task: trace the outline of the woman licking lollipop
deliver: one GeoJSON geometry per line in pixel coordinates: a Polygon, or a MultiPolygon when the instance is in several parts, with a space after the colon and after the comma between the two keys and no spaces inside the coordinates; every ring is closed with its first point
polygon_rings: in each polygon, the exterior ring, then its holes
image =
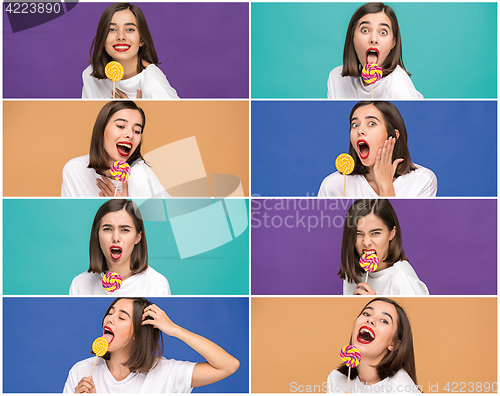
{"type": "MultiPolygon", "coordinates": [[[[391,102],[377,101],[364,101],[356,104],[350,112],[350,139],[349,154],[354,158],[355,164],[353,172],[346,177],[345,196],[352,197],[431,197],[437,195],[437,179],[432,171],[412,162],[408,147],[408,137],[405,124],[401,115],[396,107],[391,102]]],[[[344,196],[344,177],[338,171],[324,178],[318,193],[318,197],[335,197],[344,196]]]]}
{"type": "Polygon", "coordinates": [[[116,298],[109,307],[103,319],[103,336],[111,340],[106,354],[98,360],[92,376],[89,376],[94,362],[94,357],[76,363],[71,369],[64,387],[64,393],[190,393],[192,388],[207,385],[222,380],[235,372],[239,367],[239,361],[214,343],[175,324],[164,311],[144,298],[116,298]],[[202,364],[163,358],[163,334],[176,338],[187,344],[206,359],[202,364]]]}
{"type": "Polygon", "coordinates": [[[83,83],[82,98],[110,98],[114,97],[112,80],[106,78],[105,67],[109,62],[116,61],[123,66],[124,73],[122,78],[116,82],[116,98],[150,98],[155,99],[178,98],[176,91],[171,86],[163,73],[157,66],[159,61],[145,17],[139,7],[128,3],[117,3],[108,7],[101,16],[91,48],[91,63],[83,72],[83,83]]]}
{"type": "MultiPolygon", "coordinates": [[[[392,8],[382,3],[367,3],[356,10],[349,23],[346,36],[343,55],[343,65],[337,67],[331,71],[328,80],[328,98],[355,99],[418,99],[423,97],[415,88],[403,63],[402,52],[402,41],[397,18],[392,8]],[[362,79],[362,70],[369,65],[376,65],[381,71],[381,78],[372,84],[362,79]]],[[[368,67],[369,71],[375,67],[368,67]]]]}
{"type": "Polygon", "coordinates": [[[350,295],[429,295],[426,285],[418,277],[410,263],[403,249],[401,230],[397,216],[390,202],[384,199],[364,199],[355,201],[348,210],[344,225],[341,252],[341,266],[338,274],[343,281],[343,295],[350,295]],[[378,262],[373,272],[366,272],[360,265],[361,256],[376,256],[378,262]]]}
{"type": "MultiPolygon", "coordinates": [[[[349,343],[359,350],[361,357],[358,365],[351,369],[351,392],[386,393],[420,392],[417,383],[412,333],[409,320],[404,310],[395,301],[385,298],[375,298],[365,306],[355,321],[349,343]]],[[[348,367],[342,363],[339,367],[332,371],[328,378],[328,393],[345,393],[347,388],[347,381],[348,367]]]]}
{"type": "Polygon", "coordinates": [[[63,171],[63,179],[61,191],[61,196],[78,197],[125,197],[148,198],[153,196],[165,198],[170,196],[166,191],[159,180],[143,159],[141,152],[142,139],[145,125],[145,115],[142,109],[132,101],[113,101],[108,103],[101,109],[94,125],[91,141],[89,154],[72,159],[65,164],[63,171]],[[130,167],[130,173],[128,181],[120,183],[111,176],[111,168],[116,161],[125,161],[130,167]]]}
{"type": "Polygon", "coordinates": [[[116,296],[159,296],[170,295],[170,288],[167,279],[148,265],[148,257],[146,237],[143,220],[140,211],[134,202],[122,199],[113,199],[103,204],[96,213],[92,226],[90,240],[90,264],[88,270],[74,278],[70,287],[69,295],[111,295],[103,288],[103,277],[109,272],[114,273],[122,280],[119,289],[111,289],[116,296]]]}

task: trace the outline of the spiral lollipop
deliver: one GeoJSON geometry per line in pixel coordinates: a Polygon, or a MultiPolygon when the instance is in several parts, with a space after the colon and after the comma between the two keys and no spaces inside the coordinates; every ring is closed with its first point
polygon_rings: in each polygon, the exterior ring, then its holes
{"type": "Polygon", "coordinates": [[[113,292],[119,289],[122,285],[122,279],[121,277],[118,273],[114,272],[107,272],[109,273],[105,274],[102,280],[102,285],[104,289],[108,292],[113,292]]]}
{"type": "Polygon", "coordinates": [[[362,78],[365,83],[369,84],[373,84],[377,81],[381,79],[383,75],[383,72],[379,65],[375,63],[371,63],[364,66],[362,70],[362,78]]]}
{"type": "Polygon", "coordinates": [[[351,345],[346,345],[341,349],[340,354],[341,360],[349,367],[348,372],[347,380],[348,380],[347,392],[349,393],[349,389],[350,375],[351,369],[356,367],[360,364],[361,356],[359,350],[355,347],[351,345]]]}
{"type": "Polygon", "coordinates": [[[369,253],[364,253],[361,257],[359,261],[360,266],[367,272],[365,282],[367,282],[368,278],[368,273],[370,273],[376,271],[379,263],[379,259],[377,255],[373,253],[367,254],[369,253]]]}
{"type": "MultiPolygon", "coordinates": [[[[131,169],[128,163],[124,161],[117,161],[111,166],[110,171],[111,175],[117,180],[122,183],[128,180],[131,169]]],[[[115,192],[114,196],[116,197],[117,189],[118,191],[118,185],[115,190],[115,192]]]]}
{"type": "Polygon", "coordinates": [[[97,361],[97,357],[104,356],[106,353],[108,349],[109,344],[107,340],[103,337],[97,337],[99,338],[95,339],[92,345],[92,350],[96,356],[90,375],[91,377],[95,366],[95,365],[97,361]]]}
{"type": "Polygon", "coordinates": [[[107,77],[113,81],[113,98],[117,97],[116,96],[116,85],[115,87],[116,82],[121,80],[123,78],[124,74],[124,68],[119,62],[113,61],[107,64],[105,68],[105,73],[106,77],[107,77]]]}
{"type": "Polygon", "coordinates": [[[344,175],[344,198],[346,195],[346,175],[351,174],[354,169],[354,159],[348,154],[343,153],[339,155],[336,159],[335,164],[337,169],[340,173],[344,175]]]}

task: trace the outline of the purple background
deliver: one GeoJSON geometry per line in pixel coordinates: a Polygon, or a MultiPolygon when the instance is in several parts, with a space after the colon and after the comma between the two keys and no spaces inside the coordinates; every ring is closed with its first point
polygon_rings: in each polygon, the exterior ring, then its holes
{"type": "MultiPolygon", "coordinates": [[[[398,217],[402,232],[404,250],[417,274],[427,286],[431,295],[497,295],[497,260],[496,199],[420,199],[416,200],[390,199],[391,203],[398,217]]],[[[280,202],[295,201],[275,199],[253,199],[252,204],[252,264],[252,295],[321,295],[342,294],[342,281],[337,274],[340,268],[340,254],[344,217],[353,200],[330,200],[306,199],[298,200],[306,210],[296,209],[292,206],[287,210],[278,210],[275,206],[280,202]],[[307,230],[307,216],[317,216],[320,220],[322,209],[324,216],[334,217],[339,228],[322,226],[307,230]],[[270,226],[274,215],[283,219],[289,215],[294,216],[294,220],[289,219],[288,224],[294,228],[283,226],[277,228],[270,226]],[[338,202],[339,209],[324,210],[323,201],[338,202]],[[303,216],[306,228],[295,226],[296,212],[303,216]],[[265,225],[264,213],[271,217],[267,219],[268,229],[265,225]],[[264,209],[264,200],[266,205],[270,210],[264,209]]],[[[278,225],[280,220],[276,217],[273,224],[278,225]]]]}
{"type": "MultiPolygon", "coordinates": [[[[145,15],[161,63],[160,67],[181,98],[249,98],[249,4],[241,3],[136,3],[145,15]]],[[[5,10],[3,18],[3,72],[3,98],[81,98],[82,72],[88,65],[90,48],[101,14],[111,3],[78,3],[74,9],[52,21],[24,31],[13,33],[5,10]]]]}

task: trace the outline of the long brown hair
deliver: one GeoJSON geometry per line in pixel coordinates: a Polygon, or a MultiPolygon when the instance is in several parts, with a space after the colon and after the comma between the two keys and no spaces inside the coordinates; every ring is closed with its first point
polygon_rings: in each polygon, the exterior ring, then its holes
{"type": "Polygon", "coordinates": [[[154,46],[152,37],[145,18],[140,8],[131,4],[122,2],[110,5],[103,13],[98,24],[96,35],[92,43],[90,50],[91,64],[93,71],[90,75],[98,79],[106,79],[104,71],[106,64],[113,60],[111,56],[105,51],[105,44],[109,31],[111,20],[116,11],[130,10],[135,15],[137,22],[137,26],[142,44],[139,48],[138,54],[137,73],[145,69],[142,60],[155,64],[159,64],[158,57],[154,46]]]}
{"type": "Polygon", "coordinates": [[[352,283],[359,283],[359,278],[365,272],[359,264],[360,257],[355,246],[357,239],[357,229],[358,221],[363,217],[372,213],[383,221],[390,231],[395,227],[396,231],[394,238],[389,243],[387,255],[383,260],[387,262],[391,265],[400,260],[408,260],[402,246],[402,236],[399,222],[396,214],[390,202],[386,199],[361,199],[355,201],[348,210],[344,224],[341,249],[341,266],[338,274],[340,278],[352,283]]]}
{"type": "MultiPolygon", "coordinates": [[[[394,347],[392,351],[388,351],[376,367],[378,376],[381,380],[393,376],[402,369],[406,371],[414,383],[417,385],[417,380],[415,362],[415,358],[413,346],[413,339],[410,322],[403,308],[393,300],[388,298],[379,297],[373,299],[367,304],[364,307],[358,316],[359,317],[370,304],[377,301],[381,301],[393,305],[398,313],[397,326],[393,340],[394,347]]],[[[344,364],[342,364],[336,369],[347,376],[348,372],[348,367],[344,364]]],[[[353,367],[350,378],[353,379],[358,376],[357,369],[353,367]]],[[[353,343],[351,338],[350,343],[353,343]]]]}
{"type": "MultiPolygon", "coordinates": [[[[398,177],[416,170],[416,166],[412,162],[408,147],[408,137],[406,127],[402,117],[395,105],[390,102],[384,101],[360,101],[352,109],[349,118],[349,122],[351,123],[354,113],[359,108],[365,106],[373,105],[382,113],[388,138],[392,137],[396,139],[392,157],[392,161],[399,158],[403,158],[405,160],[398,164],[394,177],[398,177]],[[397,137],[396,130],[399,132],[399,137],[397,137]]],[[[349,153],[354,159],[355,165],[352,175],[364,175],[368,173],[369,169],[363,165],[355,149],[350,142],[349,153]]]]}
{"type": "MultiPolygon", "coordinates": [[[[153,304],[146,299],[139,297],[135,298],[119,297],[114,300],[108,308],[103,319],[103,326],[106,317],[113,306],[121,299],[128,299],[133,301],[133,311],[132,318],[134,341],[133,341],[131,354],[129,358],[124,364],[131,372],[147,373],[157,365],[164,351],[162,332],[151,324],[147,325],[142,325],[142,315],[146,307],[153,304]]],[[[102,357],[106,360],[110,360],[110,352],[108,352],[102,357]]],[[[151,319],[151,317],[146,317],[146,319],[151,319]]]]}
{"type": "MultiPolygon", "coordinates": [[[[144,131],[146,119],[144,111],[132,101],[119,101],[115,100],[107,103],[100,111],[95,122],[91,139],[89,155],[89,163],[88,168],[94,169],[97,173],[101,173],[109,169],[109,157],[104,148],[104,132],[112,116],[119,111],[124,109],[137,110],[140,114],[142,118],[142,134],[144,131]]],[[[131,165],[138,159],[144,160],[141,153],[142,139],[141,141],[135,150],[126,162],[131,165]]]]}
{"type": "Polygon", "coordinates": [[[137,233],[142,233],[140,241],[134,247],[131,255],[130,264],[130,270],[135,274],[145,271],[148,266],[148,257],[146,237],[143,220],[140,212],[137,206],[133,201],[122,199],[113,199],[104,203],[99,209],[96,214],[92,225],[89,248],[90,264],[87,272],[94,273],[104,273],[109,270],[106,259],[102,251],[99,240],[99,231],[102,218],[107,214],[111,212],[116,212],[125,209],[132,219],[137,233]]]}
{"type": "Polygon", "coordinates": [[[361,64],[356,53],[353,42],[355,30],[360,19],[364,16],[368,14],[383,12],[388,16],[391,22],[395,45],[382,65],[380,65],[383,71],[383,76],[386,76],[393,72],[398,65],[410,76],[412,75],[406,69],[403,62],[402,51],[402,43],[398,21],[395,13],[391,7],[380,2],[374,2],[365,4],[358,8],[352,16],[348,26],[344,48],[343,57],[343,63],[342,76],[361,77],[361,64]]]}

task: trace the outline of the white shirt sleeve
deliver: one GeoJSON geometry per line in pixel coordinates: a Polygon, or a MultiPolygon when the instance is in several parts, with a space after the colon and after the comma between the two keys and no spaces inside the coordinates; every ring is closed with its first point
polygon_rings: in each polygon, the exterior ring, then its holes
{"type": "Polygon", "coordinates": [[[142,89],[143,98],[154,99],[179,99],[176,90],[171,86],[164,73],[155,65],[149,65],[144,72],[145,72],[142,89]]]}

